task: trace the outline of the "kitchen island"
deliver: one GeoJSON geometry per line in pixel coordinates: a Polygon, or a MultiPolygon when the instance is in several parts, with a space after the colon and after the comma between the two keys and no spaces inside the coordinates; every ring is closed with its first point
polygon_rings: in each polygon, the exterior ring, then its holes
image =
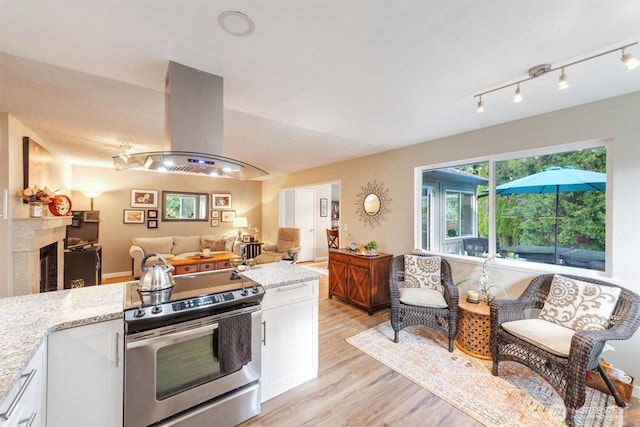
{"type": "MultiPolygon", "coordinates": [[[[21,296],[0,298],[0,334],[2,341],[0,348],[0,407],[5,407],[8,392],[18,384],[21,375],[42,343],[46,341],[48,336],[57,331],[123,318],[123,294],[125,283],[116,283],[109,285],[104,285],[21,296]]],[[[289,285],[310,283],[315,281],[316,287],[315,305],[317,310],[317,281],[322,274],[287,263],[274,263],[257,266],[243,273],[250,279],[262,284],[265,289],[293,288],[289,285]]],[[[317,343],[317,311],[316,312],[316,328],[315,339],[317,343]]],[[[300,299],[299,297],[288,302],[294,302],[300,299]]],[[[317,362],[317,344],[315,348],[317,362]]]]}

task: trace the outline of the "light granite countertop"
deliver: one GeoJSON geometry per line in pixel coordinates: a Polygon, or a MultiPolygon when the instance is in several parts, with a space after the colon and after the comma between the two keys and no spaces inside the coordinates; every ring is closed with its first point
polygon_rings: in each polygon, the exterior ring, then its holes
{"type": "Polygon", "coordinates": [[[0,298],[0,406],[4,403],[8,391],[18,382],[20,374],[25,368],[40,345],[51,332],[114,319],[122,318],[123,306],[123,283],[97,286],[22,296],[0,298]]]}
{"type": "MultiPolygon", "coordinates": [[[[25,368],[40,345],[51,332],[121,318],[123,314],[123,300],[124,282],[110,285],[105,285],[14,297],[0,298],[0,406],[4,403],[8,391],[18,382],[20,374],[25,368]]],[[[282,262],[258,265],[243,273],[246,277],[259,283],[266,289],[312,280],[319,279],[323,274],[313,270],[282,262]]]]}
{"type": "Polygon", "coordinates": [[[255,266],[241,274],[262,285],[265,289],[274,288],[287,285],[322,278],[323,274],[313,270],[291,264],[287,262],[275,262],[277,263],[262,264],[255,266]]]}

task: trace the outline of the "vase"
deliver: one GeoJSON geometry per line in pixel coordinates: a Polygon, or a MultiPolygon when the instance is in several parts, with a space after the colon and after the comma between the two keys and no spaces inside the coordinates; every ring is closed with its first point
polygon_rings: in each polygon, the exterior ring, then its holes
{"type": "Polygon", "coordinates": [[[32,218],[38,218],[42,217],[43,213],[42,203],[40,202],[30,202],[29,205],[29,216],[32,218]]]}
{"type": "Polygon", "coordinates": [[[480,301],[485,304],[489,305],[493,300],[496,297],[492,295],[487,291],[481,291],[480,296],[480,301]]]}
{"type": "Polygon", "coordinates": [[[369,249],[369,254],[372,256],[376,256],[377,254],[377,249],[369,249]]]}

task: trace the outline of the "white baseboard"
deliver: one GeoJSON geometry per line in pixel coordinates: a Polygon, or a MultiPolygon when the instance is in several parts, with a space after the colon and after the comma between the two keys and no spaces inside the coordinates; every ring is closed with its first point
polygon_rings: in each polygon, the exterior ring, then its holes
{"type": "Polygon", "coordinates": [[[102,277],[107,279],[126,276],[131,276],[133,272],[129,271],[123,271],[125,272],[121,272],[107,273],[102,275],[102,277]]]}

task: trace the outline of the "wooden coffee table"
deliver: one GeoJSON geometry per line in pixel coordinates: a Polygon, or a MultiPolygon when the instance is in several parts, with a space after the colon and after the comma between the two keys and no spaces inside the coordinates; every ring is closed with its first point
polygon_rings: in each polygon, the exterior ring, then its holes
{"type": "Polygon", "coordinates": [[[167,260],[175,269],[174,275],[186,274],[230,268],[232,267],[230,260],[233,258],[238,258],[237,254],[230,252],[220,252],[212,254],[209,258],[205,258],[198,256],[192,256],[185,259],[176,260],[172,259],[167,260]]]}

